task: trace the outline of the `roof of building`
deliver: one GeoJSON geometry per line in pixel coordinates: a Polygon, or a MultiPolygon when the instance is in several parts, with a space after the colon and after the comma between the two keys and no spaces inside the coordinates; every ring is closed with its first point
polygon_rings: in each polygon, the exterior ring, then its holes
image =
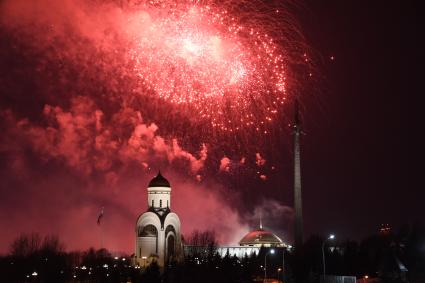
{"type": "Polygon", "coordinates": [[[240,240],[239,244],[242,245],[279,245],[283,244],[282,240],[280,238],[270,231],[265,230],[261,228],[258,229],[253,231],[252,231],[247,234],[240,240]]]}
{"type": "Polygon", "coordinates": [[[160,170],[157,175],[150,181],[148,187],[171,187],[169,181],[161,175],[161,174],[160,170]]]}

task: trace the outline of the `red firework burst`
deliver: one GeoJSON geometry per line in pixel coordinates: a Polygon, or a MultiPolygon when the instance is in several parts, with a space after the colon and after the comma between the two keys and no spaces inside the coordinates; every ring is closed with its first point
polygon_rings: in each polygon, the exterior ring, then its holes
{"type": "Polygon", "coordinates": [[[142,1],[128,21],[129,38],[131,43],[131,56],[135,63],[134,68],[145,90],[149,90],[160,98],[189,110],[189,115],[195,115],[210,122],[212,126],[225,131],[236,131],[250,127],[267,133],[267,125],[273,121],[287,95],[287,75],[290,71],[289,67],[290,57],[283,44],[288,39],[285,33],[289,27],[282,29],[282,19],[273,14],[284,14],[277,9],[262,11],[257,6],[254,10],[242,3],[236,7],[235,1],[216,3],[209,1],[192,1],[142,1]]]}

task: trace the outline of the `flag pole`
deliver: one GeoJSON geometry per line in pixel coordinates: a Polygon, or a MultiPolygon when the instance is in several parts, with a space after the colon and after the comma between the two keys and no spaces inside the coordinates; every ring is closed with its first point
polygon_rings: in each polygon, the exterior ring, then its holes
{"type": "Polygon", "coordinates": [[[101,237],[100,242],[100,247],[102,251],[103,248],[103,227],[104,226],[100,225],[100,239],[101,237]]]}
{"type": "Polygon", "coordinates": [[[101,211],[98,217],[97,222],[98,226],[100,226],[100,249],[102,250],[104,248],[103,237],[103,226],[101,224],[101,219],[103,218],[104,214],[104,207],[102,207],[101,211]]]}

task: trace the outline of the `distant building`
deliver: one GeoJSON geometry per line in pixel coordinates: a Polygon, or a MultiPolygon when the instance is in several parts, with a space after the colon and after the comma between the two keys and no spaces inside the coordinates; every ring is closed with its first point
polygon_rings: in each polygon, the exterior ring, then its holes
{"type": "MultiPolygon", "coordinates": [[[[239,258],[243,258],[245,256],[250,256],[254,254],[259,254],[261,247],[270,248],[284,248],[290,250],[292,247],[286,244],[276,235],[270,231],[263,229],[261,223],[259,228],[248,233],[240,240],[239,245],[225,246],[217,246],[215,252],[217,253],[222,257],[226,256],[227,253],[230,256],[235,256],[239,258]]],[[[207,255],[210,250],[210,247],[185,245],[184,250],[185,255],[194,254],[203,255],[203,254],[207,255]]]]}
{"type": "Polygon", "coordinates": [[[390,235],[391,233],[391,228],[389,224],[381,224],[379,231],[380,234],[383,235],[390,235]]]}
{"type": "MultiPolygon", "coordinates": [[[[183,245],[181,238],[181,224],[179,218],[175,213],[171,212],[171,186],[168,180],[162,176],[160,172],[150,181],[147,189],[148,193],[148,209],[137,218],[135,233],[135,252],[133,260],[134,264],[144,267],[155,261],[161,268],[171,261],[178,261],[182,260],[184,255],[195,254],[206,254],[210,251],[210,247],[183,245]]],[[[246,234],[240,241],[238,246],[223,246],[215,247],[214,251],[223,257],[227,254],[241,258],[250,255],[259,253],[261,247],[290,248],[292,247],[287,245],[276,235],[270,231],[263,229],[260,222],[260,227],[246,234]]]]}
{"type": "Polygon", "coordinates": [[[276,235],[270,231],[262,229],[264,228],[260,224],[260,228],[256,230],[252,231],[247,234],[240,240],[239,244],[240,246],[249,247],[262,247],[260,246],[269,247],[286,247],[287,245],[276,235]]]}
{"type": "Polygon", "coordinates": [[[148,193],[148,209],[138,217],[135,230],[136,236],[134,265],[145,266],[156,260],[160,267],[164,267],[167,262],[175,260],[178,261],[182,259],[182,253],[181,230],[179,217],[175,213],[171,212],[171,187],[169,182],[159,172],[157,176],[152,179],[149,184],[147,189],[148,193]]]}

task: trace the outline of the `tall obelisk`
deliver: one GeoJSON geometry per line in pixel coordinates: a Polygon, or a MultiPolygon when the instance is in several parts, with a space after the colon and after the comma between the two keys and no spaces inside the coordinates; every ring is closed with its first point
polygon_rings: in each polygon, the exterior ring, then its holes
{"type": "Polygon", "coordinates": [[[301,179],[300,156],[300,136],[302,133],[301,123],[299,117],[299,110],[298,99],[295,102],[295,113],[293,129],[294,139],[294,197],[295,219],[294,236],[295,244],[295,248],[302,246],[303,242],[303,228],[302,205],[302,200],[301,179]]]}

